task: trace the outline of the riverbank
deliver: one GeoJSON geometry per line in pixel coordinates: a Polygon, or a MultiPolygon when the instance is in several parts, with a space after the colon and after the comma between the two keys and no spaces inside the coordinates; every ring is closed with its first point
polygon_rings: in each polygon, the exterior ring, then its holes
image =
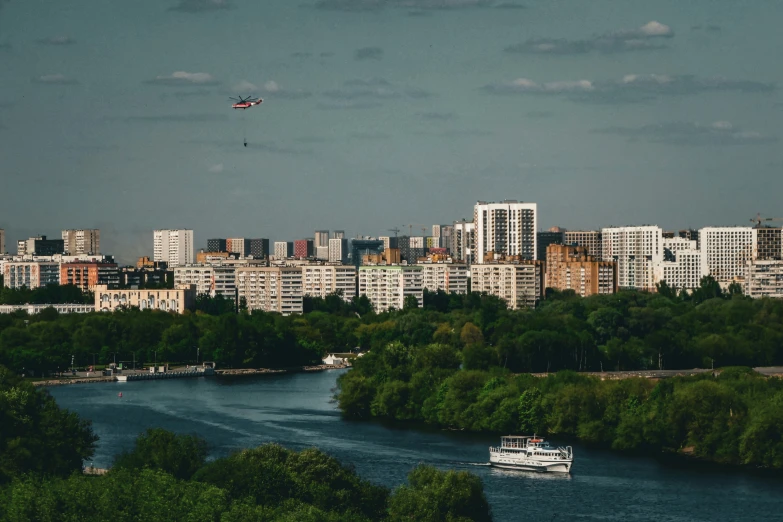
{"type": "MultiPolygon", "coordinates": [[[[349,367],[345,365],[313,365],[309,366],[290,367],[278,369],[263,368],[251,369],[230,369],[216,370],[209,374],[198,375],[205,377],[234,377],[307,372],[317,372],[338,369],[345,369],[349,367]]],[[[33,386],[40,387],[46,387],[79,384],[116,382],[120,380],[154,380],[146,373],[142,374],[141,373],[109,376],[82,377],[38,380],[32,382],[33,386]],[[127,379],[128,375],[139,375],[150,378],[127,379]],[[127,377],[124,379],[120,379],[120,377],[127,377]]],[[[184,372],[180,372],[173,370],[170,378],[189,377],[193,377],[192,373],[184,372]]],[[[168,374],[154,374],[159,376],[168,374]]]]}

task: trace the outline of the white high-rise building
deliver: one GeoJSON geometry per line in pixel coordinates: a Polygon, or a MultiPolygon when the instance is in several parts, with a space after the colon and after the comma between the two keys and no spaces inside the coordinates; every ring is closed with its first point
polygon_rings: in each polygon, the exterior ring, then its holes
{"type": "Polygon", "coordinates": [[[766,259],[768,260],[753,260],[747,262],[746,267],[745,279],[743,285],[743,294],[752,298],[761,298],[765,297],[774,298],[783,298],[783,260],[778,260],[766,259]]]}
{"type": "Polygon", "coordinates": [[[403,309],[405,297],[411,295],[416,297],[419,307],[423,307],[423,276],[422,267],[418,265],[368,265],[359,267],[359,295],[366,295],[377,313],[385,312],[390,309],[403,309]]]}
{"type": "Polygon", "coordinates": [[[324,298],[330,294],[339,293],[345,301],[350,302],[356,294],[356,268],[352,266],[316,265],[306,265],[301,267],[303,284],[303,293],[310,296],[324,298]]]}
{"type": "Polygon", "coordinates": [[[294,247],[293,242],[279,241],[274,243],[274,256],[276,260],[282,260],[293,256],[294,252],[294,247]]]}
{"type": "Polygon", "coordinates": [[[572,231],[566,230],[564,233],[564,244],[571,246],[582,246],[587,248],[587,254],[593,256],[598,260],[603,260],[602,249],[602,238],[601,231],[597,230],[579,231],[572,231]]]}
{"type": "Polygon", "coordinates": [[[662,229],[657,226],[632,226],[626,227],[602,228],[602,253],[604,261],[613,261],[617,263],[617,279],[619,288],[652,291],[656,290],[656,267],[663,262],[664,256],[662,229]]]}
{"type": "Polygon", "coordinates": [[[472,293],[485,293],[496,296],[504,300],[509,308],[513,309],[526,308],[534,308],[543,297],[544,287],[544,266],[542,261],[525,261],[517,263],[490,263],[472,264],[470,268],[471,278],[470,284],[472,293]]]}
{"type": "Polygon", "coordinates": [[[62,231],[62,237],[64,244],[64,251],[71,255],[87,255],[100,253],[100,230],[96,229],[70,229],[62,231]]]}
{"type": "Polygon", "coordinates": [[[168,229],[154,230],[154,261],[163,261],[168,263],[169,268],[173,268],[182,265],[194,263],[194,253],[193,230],[183,229],[172,230],[168,229]]]}
{"type": "Polygon", "coordinates": [[[314,236],[314,248],[323,247],[328,247],[329,235],[329,230],[316,230],[314,236]]]}
{"type": "Polygon", "coordinates": [[[498,203],[478,202],[474,205],[475,245],[474,262],[482,262],[487,253],[492,252],[497,255],[518,256],[526,260],[532,260],[536,258],[537,204],[520,202],[513,200],[507,200],[498,203]]]}
{"type": "Polygon", "coordinates": [[[441,289],[447,293],[464,294],[468,293],[468,282],[470,274],[470,270],[466,264],[442,263],[423,263],[417,266],[422,266],[424,288],[430,292],[436,292],[441,289]]]}
{"type": "Polygon", "coordinates": [[[303,299],[302,272],[301,267],[242,267],[236,269],[236,284],[240,301],[244,298],[249,311],[259,310],[267,312],[277,312],[285,316],[303,312],[303,299]]]}
{"type": "Polygon", "coordinates": [[[450,250],[453,257],[468,264],[472,263],[474,259],[475,243],[475,226],[473,222],[462,221],[454,222],[451,240],[450,250]]]}
{"type": "Polygon", "coordinates": [[[702,278],[708,274],[706,260],[702,253],[697,247],[697,241],[679,237],[663,238],[662,243],[664,250],[664,259],[655,267],[655,282],[665,281],[669,287],[678,290],[699,288],[702,278]]]}
{"type": "Polygon", "coordinates": [[[707,227],[699,230],[699,237],[702,254],[705,255],[708,272],[714,279],[725,286],[734,281],[740,281],[744,279],[747,262],[752,259],[757,230],[750,227],[707,227]]]}
{"type": "Polygon", "coordinates": [[[328,255],[328,261],[336,263],[345,263],[348,258],[348,242],[346,238],[333,238],[329,240],[328,255]]]}

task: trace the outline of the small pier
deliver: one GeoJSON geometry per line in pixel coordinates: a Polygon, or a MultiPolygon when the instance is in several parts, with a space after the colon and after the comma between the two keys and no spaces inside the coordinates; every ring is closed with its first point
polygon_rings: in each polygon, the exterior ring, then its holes
{"type": "Polygon", "coordinates": [[[168,371],[151,373],[138,373],[123,375],[117,375],[115,378],[117,382],[122,382],[148,380],[156,380],[180,378],[197,377],[211,376],[215,374],[215,370],[212,368],[194,368],[196,369],[168,371]]]}

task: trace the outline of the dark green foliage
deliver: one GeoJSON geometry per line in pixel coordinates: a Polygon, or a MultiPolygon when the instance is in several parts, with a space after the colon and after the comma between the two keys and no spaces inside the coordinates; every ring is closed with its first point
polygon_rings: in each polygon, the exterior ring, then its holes
{"type": "Polygon", "coordinates": [[[430,466],[418,465],[408,476],[409,485],[404,485],[395,490],[390,500],[389,520],[394,522],[403,521],[432,522],[480,522],[492,520],[491,510],[485,497],[481,480],[471,473],[450,471],[442,472],[430,466]]]}
{"type": "Polygon", "coordinates": [[[89,422],[82,420],[74,413],[59,409],[53,398],[44,390],[37,390],[29,383],[24,382],[0,365],[0,485],[25,472],[48,476],[66,476],[75,471],[81,471],[83,460],[92,456],[97,438],[93,433],[89,422]]]}
{"type": "Polygon", "coordinates": [[[135,470],[146,468],[161,470],[179,479],[187,480],[204,465],[207,454],[206,440],[192,435],[180,435],[158,428],[152,428],[137,437],[133,450],[121,453],[116,458],[111,472],[122,469],[135,470]]]}

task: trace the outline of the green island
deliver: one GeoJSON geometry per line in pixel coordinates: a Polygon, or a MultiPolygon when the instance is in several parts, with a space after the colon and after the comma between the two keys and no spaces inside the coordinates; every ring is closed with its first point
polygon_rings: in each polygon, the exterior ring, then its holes
{"type": "Polygon", "coordinates": [[[132,449],[117,456],[110,470],[82,470],[82,463],[93,454],[97,440],[88,421],[79,418],[77,414],[59,408],[51,396],[0,366],[0,520],[12,522],[97,520],[126,521],[213,521],[217,522],[266,521],[294,522],[437,521],[461,522],[493,520],[480,478],[466,472],[442,471],[421,464],[410,472],[407,483],[390,490],[361,479],[352,469],[314,448],[295,452],[272,443],[209,461],[206,441],[192,435],[180,435],[154,428],[138,436],[132,449]]]}
{"type": "Polygon", "coordinates": [[[570,293],[550,292],[537,309],[509,310],[499,298],[480,294],[425,293],[423,309],[410,297],[403,309],[375,313],[365,297],[346,302],[337,295],[305,299],[305,314],[290,317],[235,309],[231,301],[200,296],[196,311],[180,315],[155,311],[124,310],[119,312],[61,315],[50,309],[30,317],[24,312],[0,316],[0,362],[18,374],[45,375],[67,367],[72,357],[80,366],[116,360],[193,362],[197,359],[215,361],[220,368],[278,368],[318,363],[326,353],[358,352],[351,369],[338,379],[338,403],[343,414],[350,418],[421,422],[442,428],[493,433],[529,433],[548,434],[627,451],[682,454],[713,462],[778,469],[783,467],[783,380],[756,374],[751,367],[783,366],[783,300],[745,298],[734,287],[725,292],[708,276],[692,294],[678,294],[662,284],[656,293],[626,292],[582,298],[570,293]],[[715,369],[695,376],[660,379],[632,378],[601,380],[584,372],[694,369],[715,369]]]}

